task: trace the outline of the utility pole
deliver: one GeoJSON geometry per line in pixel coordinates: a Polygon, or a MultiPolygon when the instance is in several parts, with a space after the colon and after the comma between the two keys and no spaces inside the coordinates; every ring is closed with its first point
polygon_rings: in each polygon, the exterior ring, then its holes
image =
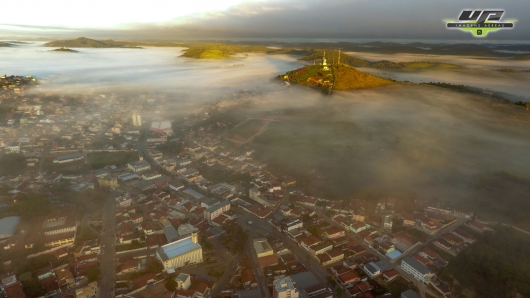
{"type": "Polygon", "coordinates": [[[340,59],[341,51],[339,48],[338,59],[338,63],[340,66],[340,59]]]}

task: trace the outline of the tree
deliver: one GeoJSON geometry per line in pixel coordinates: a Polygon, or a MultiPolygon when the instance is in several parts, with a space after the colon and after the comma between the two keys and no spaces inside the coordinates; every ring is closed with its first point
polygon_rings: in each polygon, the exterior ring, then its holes
{"type": "Polygon", "coordinates": [[[168,291],[172,292],[176,291],[177,285],[178,285],[176,281],[172,278],[168,278],[165,283],[165,287],[168,291]]]}
{"type": "Polygon", "coordinates": [[[315,226],[311,226],[307,227],[307,231],[308,231],[313,235],[314,235],[318,237],[319,236],[321,232],[319,227],[314,225],[315,226]]]}
{"type": "Polygon", "coordinates": [[[101,273],[100,269],[98,268],[92,268],[87,272],[87,276],[90,283],[91,282],[96,281],[99,277],[101,273]]]}
{"type": "Polygon", "coordinates": [[[338,284],[337,283],[333,277],[329,275],[325,277],[327,278],[325,279],[329,282],[327,283],[330,283],[332,287],[334,287],[338,284]]]}
{"type": "Polygon", "coordinates": [[[344,291],[342,287],[338,287],[336,290],[336,294],[339,296],[341,296],[344,292],[344,291]]]}

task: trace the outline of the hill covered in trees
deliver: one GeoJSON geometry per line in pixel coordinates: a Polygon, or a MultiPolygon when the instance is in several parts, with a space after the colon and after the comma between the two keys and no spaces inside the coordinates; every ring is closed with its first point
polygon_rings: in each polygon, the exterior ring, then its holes
{"type": "Polygon", "coordinates": [[[369,74],[359,71],[354,68],[347,65],[331,65],[329,71],[323,71],[321,65],[310,65],[302,68],[287,72],[287,73],[278,77],[292,83],[318,88],[331,88],[335,90],[348,90],[377,87],[391,84],[395,84],[395,82],[388,80],[369,74]]]}
{"type": "Polygon", "coordinates": [[[462,290],[469,288],[476,292],[476,297],[494,298],[530,297],[530,285],[527,278],[530,277],[530,257],[528,254],[528,248],[530,244],[530,236],[518,232],[511,228],[502,228],[495,233],[490,233],[483,235],[483,237],[469,248],[463,251],[444,268],[438,275],[445,280],[452,280],[451,276],[456,279],[458,283],[453,282],[453,287],[462,290]]]}

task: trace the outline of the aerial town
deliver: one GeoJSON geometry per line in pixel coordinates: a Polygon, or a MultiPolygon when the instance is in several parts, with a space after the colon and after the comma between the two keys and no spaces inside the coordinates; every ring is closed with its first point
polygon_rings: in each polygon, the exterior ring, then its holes
{"type": "Polygon", "coordinates": [[[439,273],[456,256],[476,241],[478,235],[493,231],[487,223],[478,220],[473,212],[427,200],[404,201],[393,197],[378,198],[375,205],[355,198],[343,201],[314,196],[307,192],[295,176],[278,175],[263,162],[255,158],[251,140],[262,133],[282,112],[261,114],[259,126],[246,135],[231,132],[250,123],[252,118],[237,122],[219,117],[244,105],[255,104],[262,100],[259,91],[241,91],[212,102],[194,105],[176,118],[171,118],[170,95],[153,91],[62,94],[33,88],[39,78],[4,76],[0,78],[1,91],[0,154],[0,237],[1,247],[0,292],[3,297],[165,297],[169,298],[200,297],[313,297],[402,298],[425,297],[452,297],[451,286],[439,273]]]}

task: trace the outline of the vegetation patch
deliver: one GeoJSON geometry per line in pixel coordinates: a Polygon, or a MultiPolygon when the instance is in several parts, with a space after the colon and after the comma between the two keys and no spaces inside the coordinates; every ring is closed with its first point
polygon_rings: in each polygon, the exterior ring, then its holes
{"type": "Polygon", "coordinates": [[[333,89],[336,90],[347,90],[368,88],[372,88],[391,84],[395,84],[394,82],[369,74],[359,71],[351,67],[339,65],[333,65],[333,74],[334,78],[333,89]]]}
{"type": "Polygon", "coordinates": [[[458,289],[462,291],[467,288],[474,290],[478,295],[478,297],[493,297],[497,298],[522,297],[530,297],[530,285],[528,282],[528,276],[530,276],[530,257],[528,253],[528,247],[530,247],[530,237],[511,228],[503,228],[496,233],[487,233],[479,240],[469,248],[460,253],[449,265],[442,269],[439,274],[440,278],[452,284],[458,289]],[[455,284],[453,277],[456,279],[460,285],[455,284]]]}
{"type": "Polygon", "coordinates": [[[241,53],[264,53],[270,51],[269,47],[263,46],[232,45],[226,44],[196,44],[190,46],[181,57],[185,57],[199,59],[227,59],[232,57],[233,55],[241,53]]]}

